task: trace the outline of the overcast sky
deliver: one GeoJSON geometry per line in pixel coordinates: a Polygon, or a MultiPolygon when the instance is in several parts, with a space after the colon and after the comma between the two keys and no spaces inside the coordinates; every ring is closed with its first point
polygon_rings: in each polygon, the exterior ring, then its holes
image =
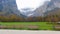
{"type": "Polygon", "coordinates": [[[16,0],[18,8],[18,9],[25,8],[36,8],[41,5],[46,1],[50,1],[48,0],[16,0]]]}

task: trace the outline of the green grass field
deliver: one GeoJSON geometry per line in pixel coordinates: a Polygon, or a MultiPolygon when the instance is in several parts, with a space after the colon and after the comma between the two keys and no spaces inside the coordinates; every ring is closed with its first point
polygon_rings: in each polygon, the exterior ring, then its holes
{"type": "MultiPolygon", "coordinates": [[[[32,25],[36,25],[40,28],[37,29],[42,30],[53,30],[53,24],[48,24],[48,22],[0,22],[0,25],[6,26],[10,26],[15,25],[18,27],[18,25],[24,25],[25,27],[26,28],[22,28],[22,30],[28,30],[28,26],[27,28],[26,26],[32,25]]],[[[17,27],[16,29],[18,29],[17,27]]],[[[13,29],[14,29],[14,28],[13,27],[13,29]]],[[[20,29],[20,30],[21,30],[21,29],[20,29]]]]}

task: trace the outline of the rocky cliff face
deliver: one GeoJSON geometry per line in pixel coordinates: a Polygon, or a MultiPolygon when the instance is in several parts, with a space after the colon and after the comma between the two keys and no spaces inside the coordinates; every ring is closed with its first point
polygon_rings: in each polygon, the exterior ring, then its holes
{"type": "Polygon", "coordinates": [[[20,11],[19,13],[16,3],[16,0],[0,0],[0,15],[10,15],[11,14],[20,15],[20,11]]]}

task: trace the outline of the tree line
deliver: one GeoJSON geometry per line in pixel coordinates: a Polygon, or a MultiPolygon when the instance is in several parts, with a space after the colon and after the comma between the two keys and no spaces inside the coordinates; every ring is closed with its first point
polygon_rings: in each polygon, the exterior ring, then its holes
{"type": "Polygon", "coordinates": [[[56,22],[60,21],[60,16],[58,15],[50,15],[43,17],[40,16],[36,17],[31,17],[31,16],[26,18],[14,15],[9,15],[11,16],[0,16],[0,21],[6,22],[13,21],[21,22],[19,21],[24,22],[56,22]]]}

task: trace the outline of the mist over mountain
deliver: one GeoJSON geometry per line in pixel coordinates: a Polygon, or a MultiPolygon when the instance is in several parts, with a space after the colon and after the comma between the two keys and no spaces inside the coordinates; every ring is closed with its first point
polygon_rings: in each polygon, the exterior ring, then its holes
{"type": "MultiPolygon", "coordinates": [[[[50,11],[51,13],[53,9],[54,10],[57,10],[55,9],[60,8],[60,0],[53,0],[49,1],[46,1],[43,5],[39,7],[34,11],[33,15],[30,16],[36,17],[39,16],[43,16],[50,11]]],[[[58,13],[58,12],[57,11],[57,13],[58,13]]]]}
{"type": "Polygon", "coordinates": [[[47,2],[43,2],[45,3],[34,10],[32,15],[30,16],[34,17],[43,16],[44,14],[42,13],[46,12],[47,4],[48,6],[49,1],[45,1],[47,2]]]}
{"type": "Polygon", "coordinates": [[[34,8],[23,8],[19,11],[17,7],[16,0],[0,0],[0,15],[6,15],[4,16],[13,14],[17,15],[22,16],[20,15],[30,17],[30,16],[34,17],[43,16],[50,11],[51,13],[52,11],[50,10],[55,10],[56,8],[60,8],[60,0],[57,0],[45,1],[44,4],[39,7],[37,7],[34,11],[34,8]]]}
{"type": "Polygon", "coordinates": [[[34,12],[34,10],[33,12],[34,8],[23,8],[20,10],[22,15],[24,15],[28,17],[34,12]]]}
{"type": "Polygon", "coordinates": [[[33,17],[44,16],[42,15],[46,10],[47,6],[49,2],[50,1],[46,1],[45,3],[44,1],[44,4],[36,8],[37,9],[31,8],[24,8],[20,10],[22,14],[28,17],[31,17],[29,16],[33,17]]]}
{"type": "Polygon", "coordinates": [[[50,1],[46,1],[43,5],[39,7],[35,10],[34,9],[34,14],[32,15],[36,17],[39,16],[43,16],[43,14],[46,10],[47,6],[49,2],[50,1]]]}

